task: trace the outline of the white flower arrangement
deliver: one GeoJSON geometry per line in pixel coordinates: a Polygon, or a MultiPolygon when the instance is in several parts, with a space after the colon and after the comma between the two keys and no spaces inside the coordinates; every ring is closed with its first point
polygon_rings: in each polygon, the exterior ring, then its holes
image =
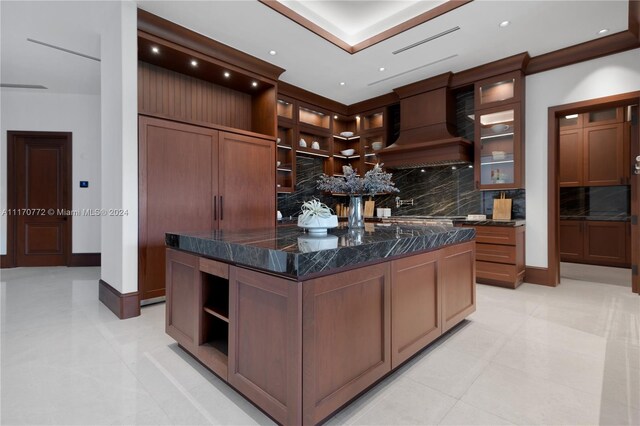
{"type": "Polygon", "coordinates": [[[391,180],[393,174],[382,171],[382,164],[376,164],[373,169],[366,172],[364,177],[359,177],[351,166],[343,166],[343,177],[322,174],[318,182],[318,189],[335,193],[342,193],[350,195],[374,195],[384,193],[400,192],[391,180]]]}
{"type": "Polygon", "coordinates": [[[337,216],[333,214],[333,210],[325,204],[314,198],[314,199],[304,202],[301,208],[301,213],[298,218],[298,226],[308,228],[310,233],[322,234],[326,234],[326,228],[335,228],[338,224],[337,216]]]}

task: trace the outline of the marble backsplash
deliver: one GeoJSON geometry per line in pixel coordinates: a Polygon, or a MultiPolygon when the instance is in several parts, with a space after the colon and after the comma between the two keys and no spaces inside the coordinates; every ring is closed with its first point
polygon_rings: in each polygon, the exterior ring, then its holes
{"type": "MultiPolygon", "coordinates": [[[[393,180],[401,193],[375,197],[376,207],[390,207],[393,215],[463,216],[470,214],[485,214],[490,217],[493,209],[493,200],[500,196],[500,191],[477,191],[474,187],[474,170],[466,166],[460,166],[454,169],[450,166],[433,167],[397,170],[393,171],[393,180]],[[414,199],[413,205],[406,205],[396,208],[395,196],[405,200],[414,199]]],[[[310,158],[298,156],[296,160],[297,179],[295,193],[278,195],[278,208],[285,217],[298,215],[302,201],[315,197],[334,208],[337,203],[349,203],[344,197],[334,197],[323,194],[316,189],[317,179],[323,171],[323,160],[318,158],[310,158]]],[[[505,191],[507,198],[513,198],[512,219],[525,219],[525,191],[521,190],[505,191]]]]}
{"type": "Polygon", "coordinates": [[[618,216],[630,214],[630,186],[603,186],[601,187],[574,187],[560,188],[560,216],[618,216]]]}

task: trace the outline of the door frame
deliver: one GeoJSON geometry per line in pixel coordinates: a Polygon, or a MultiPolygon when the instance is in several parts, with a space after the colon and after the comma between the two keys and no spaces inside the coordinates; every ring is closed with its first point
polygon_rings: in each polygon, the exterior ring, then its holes
{"type": "MultiPolygon", "coordinates": [[[[561,105],[549,107],[548,112],[548,216],[548,228],[547,232],[548,242],[548,257],[547,284],[555,287],[560,281],[560,250],[559,227],[559,124],[558,118],[569,113],[583,113],[592,110],[596,107],[618,107],[633,104],[640,104],[640,90],[621,94],[561,105]]],[[[632,264],[634,264],[634,253],[632,253],[632,264]]],[[[638,292],[638,288],[633,291],[638,292]]]]}
{"type": "MultiPolygon", "coordinates": [[[[71,210],[73,205],[72,200],[73,179],[72,172],[72,132],[25,131],[7,131],[7,210],[17,208],[17,196],[16,177],[17,167],[15,163],[16,150],[15,147],[18,137],[31,137],[63,140],[67,144],[66,157],[64,161],[68,171],[67,175],[68,177],[66,184],[68,193],[68,204],[65,209],[71,210]]],[[[9,268],[16,267],[17,251],[17,222],[14,215],[7,214],[6,256],[2,265],[3,268],[9,268]]],[[[65,257],[65,262],[66,266],[70,266],[72,257],[72,222],[73,216],[69,215],[67,221],[68,222],[64,245],[65,257]]]]}

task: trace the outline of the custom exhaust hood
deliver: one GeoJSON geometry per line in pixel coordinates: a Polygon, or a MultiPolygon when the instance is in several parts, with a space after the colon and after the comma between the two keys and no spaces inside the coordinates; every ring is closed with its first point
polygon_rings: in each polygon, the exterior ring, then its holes
{"type": "Polygon", "coordinates": [[[455,99],[449,88],[450,81],[453,74],[449,72],[420,82],[394,89],[400,99],[400,136],[394,144],[378,152],[381,162],[388,168],[408,168],[469,163],[473,161],[473,143],[467,139],[457,136],[455,121],[456,116],[455,99]]]}

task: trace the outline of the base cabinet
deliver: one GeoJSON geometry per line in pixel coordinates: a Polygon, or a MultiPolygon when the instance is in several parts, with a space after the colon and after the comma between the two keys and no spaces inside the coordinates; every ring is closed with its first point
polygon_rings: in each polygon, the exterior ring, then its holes
{"type": "Polygon", "coordinates": [[[475,242],[467,242],[429,252],[337,273],[301,282],[204,258],[171,249],[167,249],[167,331],[181,346],[278,422],[285,425],[318,424],[439,337],[475,310],[475,242]]]}
{"type": "Polygon", "coordinates": [[[616,221],[560,220],[560,261],[618,267],[630,267],[630,232],[629,223],[616,221]]]}

